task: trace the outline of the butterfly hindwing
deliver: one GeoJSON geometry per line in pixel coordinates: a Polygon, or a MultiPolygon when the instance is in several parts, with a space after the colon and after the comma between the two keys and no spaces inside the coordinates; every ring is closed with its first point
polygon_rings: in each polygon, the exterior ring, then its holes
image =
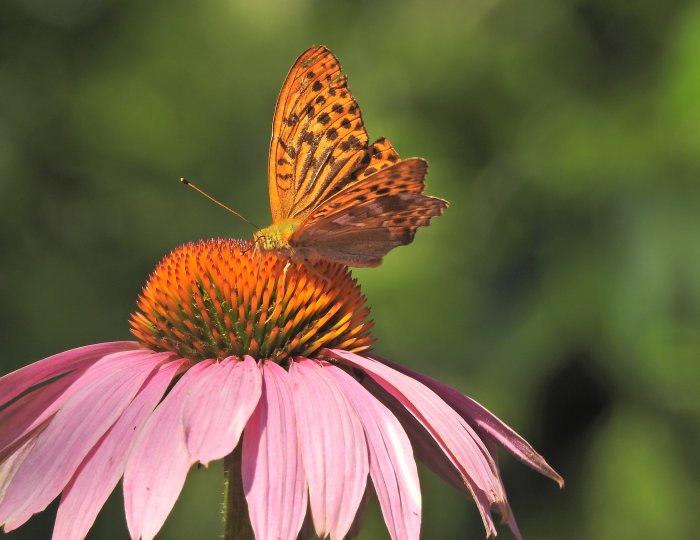
{"type": "Polygon", "coordinates": [[[340,192],[311,214],[290,237],[290,246],[312,258],[323,258],[354,266],[376,266],[392,248],[411,243],[418,228],[429,224],[431,218],[442,213],[447,204],[443,199],[422,195],[427,164],[423,159],[413,158],[391,165],[370,174],[340,192]]]}

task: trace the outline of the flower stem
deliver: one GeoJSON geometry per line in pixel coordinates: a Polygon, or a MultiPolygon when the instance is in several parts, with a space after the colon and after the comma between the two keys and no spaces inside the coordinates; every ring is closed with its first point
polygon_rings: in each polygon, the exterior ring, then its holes
{"type": "Polygon", "coordinates": [[[224,458],[224,499],[222,505],[224,532],[223,536],[224,540],[256,540],[250,522],[246,499],[243,490],[241,470],[242,458],[242,444],[238,444],[235,450],[224,458]]]}

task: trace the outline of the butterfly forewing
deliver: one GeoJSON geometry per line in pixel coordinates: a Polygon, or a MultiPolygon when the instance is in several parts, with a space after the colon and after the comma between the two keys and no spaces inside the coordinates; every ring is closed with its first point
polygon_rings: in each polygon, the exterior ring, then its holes
{"type": "Polygon", "coordinates": [[[368,139],[362,121],[359,108],[347,87],[347,79],[334,55],[324,47],[315,47],[302,54],[289,72],[279,96],[273,123],[269,168],[269,187],[272,213],[274,222],[289,218],[302,219],[334,192],[353,180],[351,173],[360,166],[366,152],[368,139]]]}

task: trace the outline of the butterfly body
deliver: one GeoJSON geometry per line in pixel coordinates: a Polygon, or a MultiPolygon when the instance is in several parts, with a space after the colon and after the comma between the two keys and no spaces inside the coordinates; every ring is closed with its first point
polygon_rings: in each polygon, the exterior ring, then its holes
{"type": "Polygon", "coordinates": [[[356,267],[377,266],[389,250],[411,242],[418,227],[428,225],[431,218],[441,214],[448,204],[443,199],[423,195],[428,163],[419,158],[401,160],[389,141],[382,138],[370,145],[359,109],[347,86],[347,79],[334,55],[324,47],[313,47],[302,54],[291,69],[280,92],[274,118],[269,163],[269,187],[273,224],[255,233],[254,238],[257,247],[262,250],[275,250],[286,254],[293,261],[329,260],[356,267]]]}

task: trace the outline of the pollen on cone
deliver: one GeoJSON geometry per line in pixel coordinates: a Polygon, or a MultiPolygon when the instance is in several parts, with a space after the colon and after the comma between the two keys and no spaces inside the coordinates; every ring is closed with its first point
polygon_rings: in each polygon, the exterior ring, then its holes
{"type": "Polygon", "coordinates": [[[371,346],[369,311],[359,287],[345,266],[323,261],[312,264],[290,264],[286,258],[271,251],[259,252],[249,241],[217,239],[187,244],[174,250],[159,263],[144,288],[137,302],[138,309],[131,317],[131,331],[144,346],[155,351],[172,351],[184,357],[196,360],[246,355],[280,362],[297,355],[308,356],[321,349],[340,347],[353,352],[363,351],[371,346]]]}

